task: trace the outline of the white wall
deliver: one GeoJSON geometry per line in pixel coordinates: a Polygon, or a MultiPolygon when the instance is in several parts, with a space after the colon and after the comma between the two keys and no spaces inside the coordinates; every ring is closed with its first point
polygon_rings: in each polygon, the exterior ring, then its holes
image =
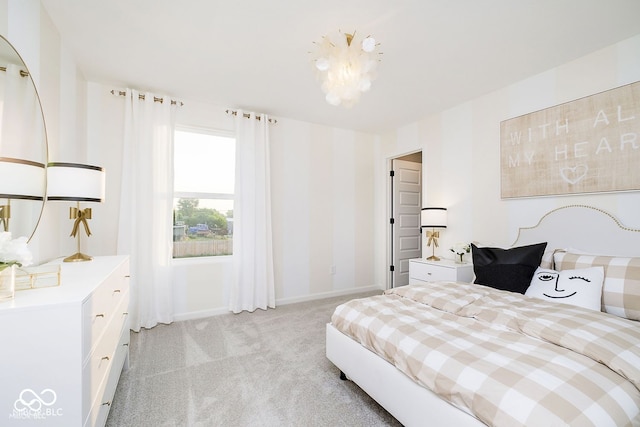
{"type": "MultiPolygon", "coordinates": [[[[499,125],[502,120],[635,81],[640,80],[640,35],[585,57],[380,136],[314,125],[280,117],[272,133],[272,161],[274,248],[278,302],[289,302],[385,286],[387,279],[387,159],[422,149],[424,169],[423,202],[449,207],[449,227],[442,235],[442,255],[453,242],[474,240],[504,246],[512,243],[519,225],[533,225],[542,214],[557,206],[575,203],[591,204],[613,213],[627,226],[640,228],[640,192],[509,200],[499,199],[499,125]]],[[[108,93],[113,88],[86,82],[38,0],[0,0],[0,30],[20,51],[33,74],[43,103],[49,139],[49,152],[51,161],[80,161],[107,167],[107,203],[94,206],[93,237],[82,241],[87,252],[95,256],[115,253],[117,221],[123,100],[108,93]]],[[[177,264],[174,273],[174,303],[179,318],[224,311],[224,293],[231,276],[228,259],[215,261],[177,264]]],[[[75,241],[68,236],[71,224],[66,215],[67,206],[48,204],[31,246],[41,262],[74,252],[75,241]]],[[[231,129],[229,118],[224,114],[224,107],[183,100],[180,121],[186,124],[231,129]]]]}
{"type": "MultiPolygon", "coordinates": [[[[373,220],[374,186],[373,155],[377,137],[352,131],[336,129],[278,117],[270,132],[271,149],[272,201],[276,298],[278,304],[381,288],[382,284],[375,282],[373,272],[373,220]]],[[[98,158],[107,171],[107,202],[94,209],[93,233],[88,246],[93,256],[114,253],[116,246],[120,167],[124,98],[112,95],[110,91],[117,88],[90,83],[87,90],[88,152],[92,158],[98,158]]],[[[226,312],[226,297],[232,276],[231,257],[221,257],[217,259],[175,260],[173,264],[174,309],[178,319],[226,312]]],[[[233,119],[225,113],[225,107],[181,99],[184,103],[177,114],[177,123],[181,125],[234,131],[233,119]]]]}
{"type": "MultiPolygon", "coordinates": [[[[621,220],[626,226],[640,229],[640,192],[626,192],[505,200],[500,199],[500,122],[508,119],[640,80],[640,34],[629,39],[548,71],[401,128],[383,137],[381,148],[376,157],[377,181],[384,182],[386,159],[417,149],[423,149],[423,205],[448,207],[448,228],[441,233],[439,254],[451,258],[448,248],[455,243],[474,241],[503,247],[511,245],[517,236],[518,227],[535,225],[543,214],[556,207],[572,204],[587,204],[606,210],[621,220]]],[[[380,225],[376,230],[376,277],[385,277],[386,254],[379,244],[386,241],[386,228],[380,225]]],[[[377,214],[383,216],[382,205],[377,204],[377,214]]],[[[377,185],[378,197],[383,198],[381,186],[377,185]]]]}
{"type": "MultiPolygon", "coordinates": [[[[284,303],[380,288],[373,275],[373,254],[374,154],[377,136],[320,126],[279,118],[271,133],[272,161],[274,252],[277,303],[284,303]]],[[[16,45],[32,72],[42,100],[49,141],[49,161],[85,162],[105,167],[107,178],[106,203],[93,205],[92,237],[82,239],[83,252],[96,256],[116,253],[123,130],[124,99],[110,94],[111,87],[89,82],[78,72],[76,64],[38,0],[0,0],[0,32],[16,45]]],[[[225,294],[231,278],[230,258],[211,260],[176,261],[174,268],[174,308],[178,319],[226,311],[225,294]]],[[[69,205],[62,203],[47,203],[39,226],[30,246],[39,263],[75,252],[75,240],[69,236],[72,224],[67,215],[69,205]]],[[[208,105],[185,99],[178,117],[179,124],[233,130],[233,122],[224,112],[225,106],[208,105]]]]}

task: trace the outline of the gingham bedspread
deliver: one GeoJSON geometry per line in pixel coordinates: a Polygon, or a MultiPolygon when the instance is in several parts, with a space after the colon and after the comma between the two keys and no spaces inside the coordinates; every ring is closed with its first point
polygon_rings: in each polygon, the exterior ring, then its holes
{"type": "Polygon", "coordinates": [[[390,362],[412,379],[489,425],[498,426],[640,426],[640,323],[607,314],[561,304],[556,304],[479,285],[445,282],[434,282],[422,285],[409,285],[386,291],[385,295],[353,300],[337,307],[331,319],[333,326],[390,362]]]}

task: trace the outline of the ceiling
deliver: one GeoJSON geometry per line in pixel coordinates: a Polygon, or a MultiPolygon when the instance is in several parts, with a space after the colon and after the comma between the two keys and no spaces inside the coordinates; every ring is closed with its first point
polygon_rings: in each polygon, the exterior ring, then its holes
{"type": "Polygon", "coordinates": [[[200,101],[227,108],[241,108],[314,123],[369,132],[388,131],[482,95],[640,33],[640,0],[337,0],[310,1],[300,0],[40,0],[86,79],[90,81],[170,95],[185,102],[200,101]],[[326,104],[308,53],[322,36],[339,30],[373,36],[380,44],[383,59],[378,66],[378,78],[355,106],[348,108],[326,104]]]}

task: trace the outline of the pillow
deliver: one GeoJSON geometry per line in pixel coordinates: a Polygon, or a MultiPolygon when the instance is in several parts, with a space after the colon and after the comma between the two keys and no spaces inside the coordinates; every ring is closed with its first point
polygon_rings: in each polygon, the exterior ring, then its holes
{"type": "Polygon", "coordinates": [[[514,292],[523,293],[527,290],[536,269],[540,264],[547,242],[507,249],[488,247],[480,248],[471,243],[474,273],[476,277],[474,283],[486,285],[498,289],[514,292]]]}
{"type": "Polygon", "coordinates": [[[602,291],[604,276],[604,270],[602,266],[582,269],[555,271],[538,267],[534,274],[529,288],[526,290],[525,295],[538,298],[549,301],[559,302],[573,305],[597,311],[601,310],[602,291]]]}
{"type": "Polygon", "coordinates": [[[553,259],[554,251],[544,251],[542,259],[541,257],[540,267],[546,268],[547,269],[552,269],[553,267],[553,259]]]}
{"type": "Polygon", "coordinates": [[[555,265],[558,270],[582,268],[601,265],[604,269],[604,277],[602,297],[602,310],[606,312],[617,316],[634,320],[640,320],[640,257],[620,257],[591,255],[567,253],[556,253],[554,257],[555,265]]]}

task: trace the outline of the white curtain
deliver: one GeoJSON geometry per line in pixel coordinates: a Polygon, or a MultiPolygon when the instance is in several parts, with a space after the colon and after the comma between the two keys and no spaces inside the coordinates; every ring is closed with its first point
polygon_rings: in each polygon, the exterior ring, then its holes
{"type": "Polygon", "coordinates": [[[234,276],[230,293],[229,309],[235,313],[246,311],[252,312],[258,309],[275,308],[275,294],[272,246],[269,143],[269,120],[267,115],[260,115],[258,120],[255,113],[245,113],[240,109],[235,116],[236,128],[236,168],[234,210],[233,263],[234,276]]]}
{"type": "Polygon", "coordinates": [[[145,328],[150,328],[160,323],[172,323],[173,317],[171,279],[172,237],[173,145],[176,108],[167,97],[163,102],[154,101],[154,95],[146,92],[143,100],[137,91],[128,89],[126,96],[124,145],[118,244],[117,248],[118,254],[130,254],[130,328],[135,331],[145,328]]]}

